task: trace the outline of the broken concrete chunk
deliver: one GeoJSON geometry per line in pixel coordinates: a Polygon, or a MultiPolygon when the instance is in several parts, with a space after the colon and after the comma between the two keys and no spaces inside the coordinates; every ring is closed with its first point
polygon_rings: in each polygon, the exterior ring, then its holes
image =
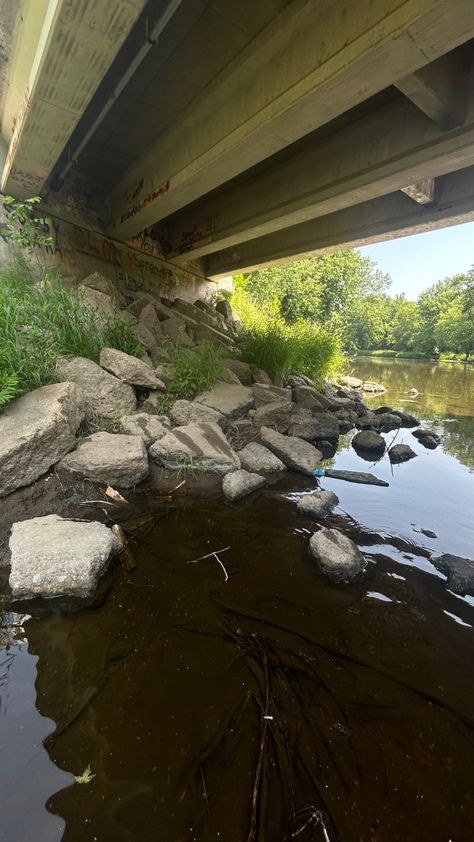
{"type": "Polygon", "coordinates": [[[178,470],[184,467],[195,468],[208,472],[224,475],[230,471],[240,469],[240,460],[229,444],[221,429],[216,423],[206,422],[199,422],[177,427],[152,445],[150,449],[150,455],[153,460],[164,467],[171,470],[178,470]]]}
{"type": "Polygon", "coordinates": [[[75,451],[67,455],[59,464],[59,468],[66,471],[91,480],[119,486],[124,488],[133,486],[145,479],[149,471],[147,452],[143,439],[135,435],[112,434],[107,432],[98,432],[84,439],[75,451]]]}
{"type": "Polygon", "coordinates": [[[260,431],[260,438],[263,445],[267,447],[279,458],[283,461],[286,466],[307,475],[312,475],[322,458],[322,453],[312,445],[302,439],[283,435],[267,427],[262,427],[260,431]]]}
{"type": "Polygon", "coordinates": [[[310,552],[320,568],[331,580],[337,583],[348,583],[367,570],[367,562],[354,542],[338,530],[322,528],[310,538],[310,552]]]}
{"type": "Polygon", "coordinates": [[[256,442],[251,442],[238,453],[242,467],[248,471],[258,473],[277,473],[286,470],[285,464],[270,450],[266,447],[256,442]]]}
{"type": "Polygon", "coordinates": [[[87,416],[91,418],[103,416],[117,419],[123,415],[133,413],[136,408],[136,396],[132,386],[123,382],[89,359],[81,357],[62,357],[58,360],[56,371],[57,379],[63,381],[72,381],[82,388],[86,397],[87,411],[87,416]]]}
{"type": "Polygon", "coordinates": [[[224,477],[222,485],[224,496],[231,501],[239,499],[245,496],[266,484],[266,480],[263,476],[243,470],[238,470],[227,473],[224,477]]]}
{"type": "Polygon", "coordinates": [[[152,368],[144,362],[119,350],[112,348],[103,348],[100,354],[100,366],[114,375],[120,380],[125,383],[155,390],[165,390],[165,384],[156,375],[152,368]]]}
{"type": "Polygon", "coordinates": [[[164,436],[171,429],[171,424],[168,417],[141,412],[131,415],[122,417],[119,423],[121,432],[127,435],[139,436],[144,440],[146,447],[159,438],[164,436]]]}
{"type": "Polygon", "coordinates": [[[246,413],[253,405],[253,393],[251,389],[245,386],[218,381],[213,389],[202,393],[195,398],[194,401],[217,411],[229,418],[235,418],[240,417],[246,413]]]}

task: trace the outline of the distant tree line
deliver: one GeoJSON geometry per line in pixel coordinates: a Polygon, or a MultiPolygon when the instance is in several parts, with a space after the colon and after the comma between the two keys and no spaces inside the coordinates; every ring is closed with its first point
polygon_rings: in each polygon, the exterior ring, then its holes
{"type": "Polygon", "coordinates": [[[345,251],[304,259],[254,272],[236,279],[238,288],[243,290],[263,310],[276,307],[288,325],[302,320],[317,324],[341,340],[343,348],[351,354],[359,350],[383,350],[430,356],[436,352],[468,358],[474,351],[474,267],[465,274],[458,274],[439,281],[420,294],[418,301],[409,301],[402,295],[390,296],[389,291],[392,282],[389,276],[381,272],[374,262],[355,251],[345,251]]]}

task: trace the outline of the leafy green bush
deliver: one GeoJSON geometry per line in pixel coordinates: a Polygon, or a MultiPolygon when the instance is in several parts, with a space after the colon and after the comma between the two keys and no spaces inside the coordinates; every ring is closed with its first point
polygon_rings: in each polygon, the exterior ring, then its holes
{"type": "Polygon", "coordinates": [[[178,399],[192,398],[199,392],[211,388],[219,378],[224,369],[223,359],[225,355],[225,350],[213,342],[204,341],[193,347],[186,347],[179,344],[167,349],[170,355],[172,368],[170,381],[165,392],[163,404],[165,410],[172,402],[178,399]]]}
{"type": "Polygon", "coordinates": [[[60,354],[72,354],[98,360],[102,348],[110,346],[132,354],[140,353],[141,346],[134,338],[131,327],[116,315],[99,315],[83,301],[78,291],[64,289],[58,277],[48,271],[36,272],[21,253],[8,267],[3,267],[0,274],[0,399],[3,404],[18,395],[54,380],[55,362],[60,354]]]}
{"type": "Polygon", "coordinates": [[[414,350],[412,351],[399,351],[395,354],[397,359],[417,359],[421,360],[426,359],[430,359],[431,355],[424,352],[420,350],[414,350]]]}
{"type": "Polygon", "coordinates": [[[286,374],[292,370],[303,373],[316,381],[339,370],[343,361],[338,337],[328,333],[315,323],[299,319],[290,324],[285,321],[280,312],[280,305],[277,298],[267,307],[260,306],[244,288],[239,288],[232,298],[232,307],[241,321],[242,331],[239,340],[243,360],[265,370],[276,384],[283,382],[286,374]]]}
{"type": "Polygon", "coordinates": [[[356,356],[363,356],[393,359],[429,359],[430,355],[420,350],[406,351],[399,351],[387,349],[369,350],[365,349],[361,349],[356,351],[356,356]]]}

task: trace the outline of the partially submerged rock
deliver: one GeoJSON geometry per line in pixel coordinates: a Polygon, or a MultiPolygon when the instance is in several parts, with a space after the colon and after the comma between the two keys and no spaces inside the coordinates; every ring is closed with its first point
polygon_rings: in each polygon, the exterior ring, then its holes
{"type": "Polygon", "coordinates": [[[358,472],[347,470],[327,469],[325,475],[329,478],[338,479],[358,484],[374,485],[384,487],[389,487],[389,483],[368,472],[358,472]]]}
{"type": "Polygon", "coordinates": [[[124,434],[129,435],[140,436],[147,446],[159,438],[164,436],[169,431],[171,426],[169,418],[166,416],[155,415],[144,412],[140,412],[132,415],[122,417],[119,422],[120,430],[124,434]]]}
{"type": "Polygon", "coordinates": [[[302,495],[298,501],[297,506],[298,513],[304,514],[317,519],[323,518],[330,514],[335,507],[339,505],[339,499],[335,493],[329,490],[320,490],[308,494],[302,495]]]}
{"type": "Polygon", "coordinates": [[[230,471],[240,469],[240,459],[231,447],[219,426],[215,423],[206,422],[188,424],[176,428],[154,443],[150,449],[150,455],[153,460],[164,467],[171,470],[178,470],[184,467],[201,469],[203,471],[224,475],[230,471]]]}
{"type": "Polygon", "coordinates": [[[89,359],[81,357],[63,357],[58,360],[56,370],[57,380],[74,382],[84,390],[86,398],[88,417],[104,416],[114,419],[134,412],[136,408],[136,396],[132,386],[123,382],[89,359]]]}
{"type": "Polygon", "coordinates": [[[253,393],[251,389],[245,386],[218,381],[213,389],[202,393],[195,398],[194,402],[215,410],[229,418],[235,418],[240,417],[246,413],[253,405],[253,393]]]}
{"type": "Polygon", "coordinates": [[[412,431],[412,435],[419,440],[422,445],[429,449],[435,449],[439,444],[441,440],[441,437],[433,431],[424,428],[420,428],[412,431]]]}
{"type": "Polygon", "coordinates": [[[457,594],[461,595],[474,594],[474,560],[450,554],[444,554],[440,556],[433,558],[432,562],[438,570],[447,576],[447,585],[450,590],[457,594]]]}
{"type": "Polygon", "coordinates": [[[242,467],[248,471],[257,473],[277,473],[286,470],[285,464],[273,453],[266,447],[256,442],[251,442],[244,448],[238,452],[242,467]]]}
{"type": "Polygon", "coordinates": [[[413,458],[417,456],[410,446],[405,444],[398,444],[389,449],[389,458],[391,463],[396,464],[408,461],[413,458]]]}
{"type": "Polygon", "coordinates": [[[85,416],[86,402],[84,393],[75,383],[66,382],[44,386],[16,399],[5,408],[0,415],[0,498],[22,486],[29,485],[45,473],[74,447],[76,432],[85,416]]]}
{"type": "Polygon", "coordinates": [[[134,486],[147,477],[149,470],[147,452],[143,439],[136,435],[113,434],[106,432],[97,432],[81,442],[76,450],[65,457],[59,464],[60,469],[97,482],[101,482],[126,488],[134,486]]]}
{"type": "Polygon", "coordinates": [[[322,453],[312,445],[304,440],[296,437],[288,436],[283,435],[267,427],[262,427],[260,433],[261,443],[269,448],[277,457],[281,459],[286,466],[307,475],[312,475],[322,458],[322,453]]]}
{"type": "Polygon", "coordinates": [[[114,375],[120,380],[125,383],[155,390],[165,390],[165,383],[159,379],[151,367],[144,362],[119,350],[112,348],[104,348],[100,354],[100,366],[114,375]]]}
{"type": "Polygon", "coordinates": [[[375,453],[384,453],[386,444],[384,438],[380,435],[372,431],[359,431],[353,438],[351,443],[355,450],[369,451],[375,453]]]}
{"type": "Polygon", "coordinates": [[[241,470],[233,471],[228,473],[224,476],[222,485],[224,496],[231,501],[239,499],[245,496],[263,486],[266,481],[265,477],[246,471],[248,470],[241,470]]]}
{"type": "Polygon", "coordinates": [[[11,566],[9,581],[14,597],[56,597],[62,595],[86,596],[94,591],[99,578],[106,569],[112,555],[120,551],[122,547],[121,541],[110,529],[98,522],[79,522],[62,518],[54,514],[13,524],[10,538],[11,566]]]}
{"type": "Polygon", "coordinates": [[[335,529],[322,528],[310,538],[310,552],[320,568],[331,580],[337,583],[348,583],[367,570],[367,562],[355,543],[341,532],[335,529]]]}

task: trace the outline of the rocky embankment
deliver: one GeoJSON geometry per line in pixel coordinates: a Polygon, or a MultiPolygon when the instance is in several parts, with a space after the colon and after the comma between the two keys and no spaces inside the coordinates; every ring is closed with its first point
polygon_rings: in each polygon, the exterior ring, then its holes
{"type": "MultiPolygon", "coordinates": [[[[81,483],[86,480],[119,490],[133,488],[147,479],[152,469],[175,472],[178,479],[189,472],[218,477],[224,498],[232,502],[260,489],[289,469],[313,477],[326,453],[335,450],[339,436],[356,428],[352,444],[359,453],[371,459],[384,453],[387,445],[381,433],[418,426],[417,418],[386,406],[371,411],[362,400],[365,393],[383,392],[383,387],[346,377],[317,389],[307,377],[293,372],[283,387],[274,385],[268,375],[233,356],[236,326],[228,303],[220,301],[216,309],[199,301],[194,304],[147,295],[134,298],[123,312],[147,350],[141,360],[111,348],[102,349],[99,364],[81,357],[68,357],[57,360],[57,383],[44,386],[10,403],[0,416],[0,498],[6,498],[17,489],[34,483],[52,469],[65,483],[81,483]],[[222,377],[211,390],[196,395],[192,400],[176,400],[162,413],[163,398],[171,373],[168,343],[176,341],[188,346],[203,339],[213,339],[229,349],[222,377]]],[[[54,510],[46,516],[21,519],[12,526],[6,562],[10,565],[9,582],[13,597],[90,595],[114,555],[123,551],[124,536],[100,523],[59,517],[54,510]]],[[[321,528],[321,523],[339,503],[335,493],[319,489],[300,498],[297,509],[319,525],[309,543],[310,552],[322,571],[335,581],[344,583],[363,573],[368,565],[355,544],[338,530],[321,528]]],[[[92,305],[99,310],[112,306],[110,283],[97,274],[83,284],[92,305]]],[[[394,445],[388,454],[393,463],[416,456],[407,445],[394,445]]],[[[436,447],[439,440],[432,432],[418,429],[413,433],[427,448],[436,447]]],[[[371,475],[359,473],[342,477],[356,482],[375,481],[371,475]]],[[[445,556],[439,565],[450,565],[445,556]]]]}

